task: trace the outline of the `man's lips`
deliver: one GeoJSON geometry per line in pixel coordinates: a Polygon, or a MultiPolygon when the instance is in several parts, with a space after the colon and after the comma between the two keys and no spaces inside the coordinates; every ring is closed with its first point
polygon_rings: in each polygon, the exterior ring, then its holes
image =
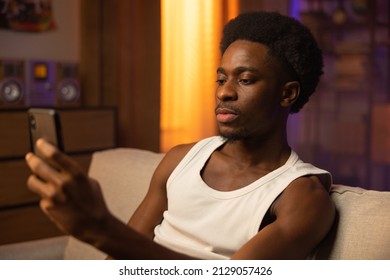
{"type": "Polygon", "coordinates": [[[216,112],[217,121],[221,123],[228,123],[234,121],[238,116],[237,112],[235,110],[227,108],[217,108],[215,112],[216,112]]]}

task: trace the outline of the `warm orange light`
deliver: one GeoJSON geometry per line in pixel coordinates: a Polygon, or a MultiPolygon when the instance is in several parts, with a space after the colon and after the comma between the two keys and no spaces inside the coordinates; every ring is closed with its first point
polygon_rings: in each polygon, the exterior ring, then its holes
{"type": "Polygon", "coordinates": [[[165,152],[175,145],[195,141],[208,136],[215,135],[214,97],[216,74],[216,69],[220,60],[219,44],[222,28],[226,20],[237,15],[238,7],[238,0],[199,0],[195,1],[191,0],[161,0],[162,16],[162,51],[161,88],[162,92],[161,125],[161,151],[165,152]]]}

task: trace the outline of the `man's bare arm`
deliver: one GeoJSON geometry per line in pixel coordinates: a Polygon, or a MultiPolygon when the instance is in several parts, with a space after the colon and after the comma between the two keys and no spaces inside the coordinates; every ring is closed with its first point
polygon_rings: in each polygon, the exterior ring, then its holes
{"type": "Polygon", "coordinates": [[[271,210],[275,216],[276,220],[262,229],[258,234],[249,241],[232,256],[232,259],[306,259],[327,234],[332,226],[335,214],[335,209],[329,195],[316,176],[300,178],[292,182],[275,202],[271,210]]]}

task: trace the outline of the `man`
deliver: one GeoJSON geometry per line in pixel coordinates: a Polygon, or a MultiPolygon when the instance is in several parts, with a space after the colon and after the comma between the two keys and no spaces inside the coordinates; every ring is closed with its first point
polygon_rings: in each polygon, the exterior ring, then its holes
{"type": "Polygon", "coordinates": [[[314,91],[322,73],[322,61],[321,52],[309,31],[296,20],[274,13],[259,12],[240,15],[226,25],[221,43],[222,58],[220,66],[217,70],[216,115],[220,136],[208,138],[192,144],[179,145],[168,152],[155,171],[147,194],[127,225],[115,218],[106,207],[98,183],[81,172],[79,167],[65,155],[43,140],[37,141],[37,146],[47,158],[59,167],[59,172],[31,153],[26,155],[27,162],[35,175],[29,176],[28,187],[42,197],[41,208],[63,230],[118,259],[304,259],[310,255],[332,226],[335,210],[328,193],[331,182],[330,174],[309,164],[303,163],[289,146],[287,140],[286,125],[289,114],[299,111],[314,91]]]}

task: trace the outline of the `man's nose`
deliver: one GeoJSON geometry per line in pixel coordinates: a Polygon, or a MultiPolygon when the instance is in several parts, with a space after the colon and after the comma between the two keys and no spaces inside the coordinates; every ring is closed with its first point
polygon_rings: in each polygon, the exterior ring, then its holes
{"type": "Polygon", "coordinates": [[[227,81],[222,85],[220,85],[217,89],[216,97],[221,101],[237,100],[237,94],[236,89],[234,83],[234,81],[227,81]]]}

